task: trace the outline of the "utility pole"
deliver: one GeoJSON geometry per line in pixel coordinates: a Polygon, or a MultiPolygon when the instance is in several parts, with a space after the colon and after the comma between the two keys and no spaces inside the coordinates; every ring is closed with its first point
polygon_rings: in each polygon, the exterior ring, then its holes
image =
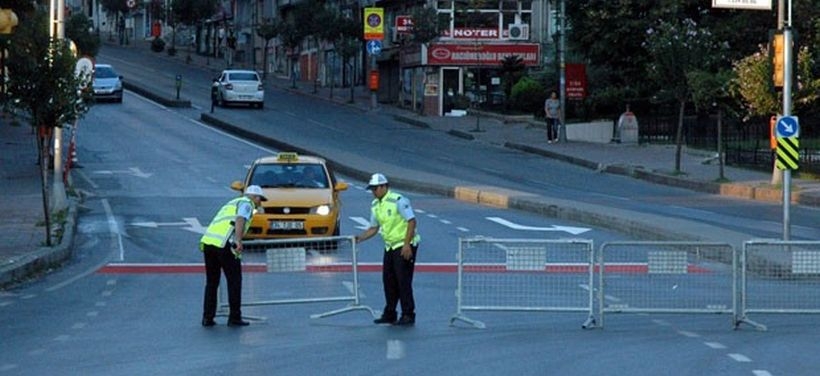
{"type": "Polygon", "coordinates": [[[566,40],[566,19],[565,4],[566,0],[560,0],[560,27],[559,58],[559,64],[560,76],[559,80],[560,102],[560,123],[558,131],[559,135],[558,135],[560,142],[564,143],[567,142],[566,133],[566,126],[565,122],[566,116],[566,64],[565,60],[566,40]]]}
{"type": "MultiPolygon", "coordinates": [[[[787,13],[787,18],[784,23],[784,0],[778,0],[778,25],[783,34],[783,55],[784,67],[783,71],[782,112],[782,116],[790,116],[792,104],[792,80],[793,52],[792,48],[793,44],[792,25],[792,0],[789,0],[785,10],[787,13]]],[[[783,172],[783,240],[786,241],[790,240],[790,211],[791,189],[791,170],[786,168],[783,172]]]]}
{"type": "MultiPolygon", "coordinates": [[[[53,135],[54,138],[53,143],[53,161],[54,173],[53,177],[51,210],[56,212],[63,210],[67,207],[65,187],[63,180],[62,151],[62,128],[59,124],[54,130],[53,135]]],[[[65,4],[64,0],[50,0],[50,8],[49,17],[50,21],[49,30],[49,34],[52,40],[64,41],[64,12],[65,4]]]]}

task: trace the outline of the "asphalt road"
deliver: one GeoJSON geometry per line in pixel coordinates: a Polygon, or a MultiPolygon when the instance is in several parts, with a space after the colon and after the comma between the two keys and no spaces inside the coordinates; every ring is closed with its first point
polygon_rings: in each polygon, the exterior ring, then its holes
{"type": "MultiPolygon", "coordinates": [[[[204,223],[220,203],[233,195],[226,186],[244,174],[244,165],[267,150],[207,128],[181,114],[143,100],[129,93],[123,105],[97,105],[80,126],[82,165],[75,184],[89,194],[79,219],[76,257],[66,268],[2,297],[3,340],[0,346],[0,372],[18,375],[67,374],[305,374],[395,375],[416,374],[480,375],[501,374],[668,374],[691,375],[808,374],[817,365],[812,351],[792,351],[816,348],[814,334],[798,316],[780,318],[770,332],[733,331],[726,315],[609,315],[605,330],[581,330],[584,312],[470,312],[468,317],[486,322],[487,329],[476,329],[464,323],[448,324],[456,310],[454,292],[457,281],[453,273],[420,271],[415,282],[419,319],[414,329],[373,326],[368,311],[358,311],[312,320],[310,315],[345,307],[345,303],[266,305],[245,308],[246,315],[265,317],[246,328],[236,330],[220,325],[209,330],[199,327],[203,275],[179,270],[115,272],[107,268],[113,264],[169,266],[200,262],[194,245],[198,237],[185,218],[204,223]],[[148,222],[162,223],[155,228],[136,224],[148,222]]],[[[553,224],[591,228],[581,235],[601,242],[625,237],[579,223],[555,223],[531,214],[466,204],[452,199],[410,192],[420,219],[424,238],[420,263],[452,263],[459,236],[474,236],[560,238],[556,232],[524,232],[507,228],[486,218],[500,216],[518,224],[544,227],[553,224]]],[[[342,293],[350,283],[350,276],[333,273],[291,277],[279,274],[248,272],[245,276],[245,302],[301,296],[304,282],[318,283],[342,293]]],[[[369,198],[362,182],[342,175],[353,186],[345,195],[343,234],[355,233],[369,198]]],[[[360,276],[361,303],[378,310],[382,304],[380,274],[367,271],[360,276]]],[[[378,241],[363,243],[363,262],[378,262],[378,241]]],[[[563,280],[579,290],[577,275],[550,276],[551,286],[563,280]]],[[[260,261],[261,255],[248,255],[247,265],[260,261]]]]}

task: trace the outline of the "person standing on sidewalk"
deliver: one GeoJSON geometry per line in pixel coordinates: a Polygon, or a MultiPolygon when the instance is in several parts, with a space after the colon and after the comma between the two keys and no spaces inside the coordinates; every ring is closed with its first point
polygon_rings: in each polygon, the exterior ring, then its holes
{"type": "Polygon", "coordinates": [[[356,243],[362,242],[374,236],[377,232],[382,235],[385,249],[383,260],[382,278],[386,303],[383,313],[379,319],[373,321],[377,324],[390,324],[406,326],[415,325],[415,307],[412,286],[414,268],[420,237],[416,232],[416,221],[410,201],[405,197],[390,190],[387,178],[382,174],[376,173],[371,176],[368,186],[374,196],[371,206],[370,227],[362,233],[356,237],[356,243]],[[398,321],[396,307],[400,300],[402,313],[398,321]]]}
{"type": "Polygon", "coordinates": [[[556,92],[553,91],[548,99],[545,100],[544,107],[547,130],[547,135],[548,143],[558,142],[558,131],[560,124],[561,104],[556,92]]]}
{"type": "Polygon", "coordinates": [[[202,326],[210,327],[215,325],[214,318],[216,314],[218,289],[220,282],[220,272],[224,272],[227,284],[229,305],[230,309],[227,326],[248,326],[249,322],[242,320],[241,309],[241,295],[242,283],[241,260],[243,249],[242,238],[250,226],[252,216],[256,208],[260,207],[262,201],[268,201],[259,185],[250,185],[245,190],[244,195],[229,201],[220,209],[207,228],[200,241],[200,249],[203,253],[206,273],[206,283],[204,296],[202,326]]]}

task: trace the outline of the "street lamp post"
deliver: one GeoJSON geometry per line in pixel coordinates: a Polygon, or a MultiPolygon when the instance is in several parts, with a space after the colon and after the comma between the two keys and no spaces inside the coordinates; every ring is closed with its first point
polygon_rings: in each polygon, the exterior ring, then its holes
{"type": "MultiPolygon", "coordinates": [[[[52,203],[51,208],[54,212],[63,210],[67,207],[65,187],[63,180],[62,151],[62,127],[56,126],[53,135],[54,139],[53,148],[54,153],[53,158],[54,173],[52,181],[52,203]]],[[[65,5],[64,0],[50,0],[50,17],[49,34],[52,40],[57,40],[62,41],[64,38],[64,9],[65,5]]]]}

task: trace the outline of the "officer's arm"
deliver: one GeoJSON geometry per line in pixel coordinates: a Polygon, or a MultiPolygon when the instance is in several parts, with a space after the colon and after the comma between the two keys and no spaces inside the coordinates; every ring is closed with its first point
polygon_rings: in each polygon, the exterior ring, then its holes
{"type": "Polygon", "coordinates": [[[236,251],[241,252],[243,248],[242,240],[244,236],[245,224],[246,219],[241,215],[236,217],[235,222],[234,228],[236,251]]]}
{"type": "Polygon", "coordinates": [[[417,219],[413,218],[409,220],[408,219],[406,233],[405,235],[404,242],[405,245],[411,245],[413,239],[415,236],[416,220],[417,219]]]}
{"type": "Polygon", "coordinates": [[[359,243],[369,239],[375,235],[378,231],[379,227],[375,226],[376,227],[371,227],[366,230],[357,236],[356,237],[356,242],[359,243]]]}

